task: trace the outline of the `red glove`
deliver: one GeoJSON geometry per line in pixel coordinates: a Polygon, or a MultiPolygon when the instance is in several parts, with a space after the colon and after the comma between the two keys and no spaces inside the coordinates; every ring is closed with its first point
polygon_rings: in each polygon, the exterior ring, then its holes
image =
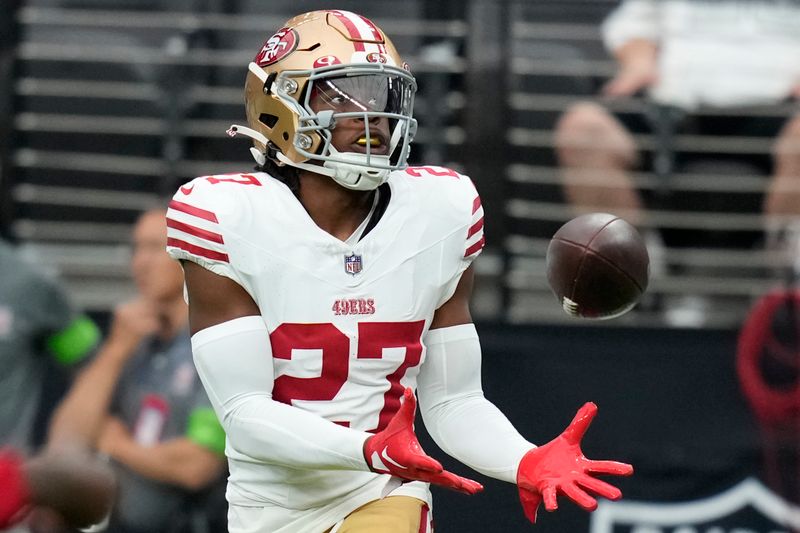
{"type": "Polygon", "coordinates": [[[597,412],[597,406],[589,401],[580,409],[571,423],[562,434],[545,445],[533,449],[524,455],[518,467],[517,482],[521,501],[526,517],[535,524],[538,507],[543,500],[547,511],[557,510],[557,493],[562,493],[587,511],[594,511],[598,502],[587,491],[612,500],[618,500],[622,495],[619,489],[605,482],[595,478],[591,474],[631,475],[634,469],[630,464],[613,461],[594,461],[586,458],[580,448],[580,442],[597,412]]]}
{"type": "Polygon", "coordinates": [[[29,486],[23,470],[23,459],[14,453],[7,451],[0,454],[0,531],[8,528],[21,520],[29,508],[31,495],[29,486]]]}
{"type": "Polygon", "coordinates": [[[415,395],[409,387],[404,390],[404,401],[385,429],[368,438],[364,444],[364,456],[371,470],[378,473],[389,474],[403,479],[424,481],[469,494],[474,494],[484,489],[480,483],[444,470],[441,464],[423,451],[414,433],[413,424],[416,406],[415,395]]]}

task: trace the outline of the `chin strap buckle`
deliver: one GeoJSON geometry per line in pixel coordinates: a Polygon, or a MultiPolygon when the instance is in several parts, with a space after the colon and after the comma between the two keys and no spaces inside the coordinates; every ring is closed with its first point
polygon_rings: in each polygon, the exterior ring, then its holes
{"type": "MultiPolygon", "coordinates": [[[[234,137],[240,134],[248,137],[256,141],[261,143],[265,146],[269,146],[269,140],[264,135],[257,131],[247,127],[233,124],[229,128],[226,132],[229,137],[234,137]]],[[[266,155],[255,147],[251,147],[250,151],[259,166],[263,166],[266,162],[266,155]]]]}
{"type": "Polygon", "coordinates": [[[267,146],[270,141],[261,133],[248,127],[234,124],[229,127],[229,128],[226,132],[230,137],[234,137],[239,134],[244,135],[267,146]]]}

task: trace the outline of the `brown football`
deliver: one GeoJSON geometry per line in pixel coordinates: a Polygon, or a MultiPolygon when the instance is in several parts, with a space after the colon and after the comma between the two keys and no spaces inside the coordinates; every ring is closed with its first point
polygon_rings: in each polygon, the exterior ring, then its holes
{"type": "Polygon", "coordinates": [[[632,225],[615,215],[604,213],[591,213],[571,219],[554,234],[548,246],[546,258],[546,271],[549,284],[567,314],[586,318],[603,319],[620,316],[634,307],[647,287],[649,271],[649,258],[644,239],[632,225]]]}

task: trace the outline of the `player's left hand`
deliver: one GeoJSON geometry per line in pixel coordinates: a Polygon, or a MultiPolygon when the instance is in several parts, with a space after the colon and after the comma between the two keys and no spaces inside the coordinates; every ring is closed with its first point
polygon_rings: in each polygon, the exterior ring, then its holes
{"type": "Polygon", "coordinates": [[[517,477],[517,484],[522,505],[526,516],[534,524],[539,506],[543,500],[546,511],[554,511],[557,507],[557,493],[565,495],[587,511],[595,511],[598,502],[588,491],[615,501],[621,497],[621,491],[612,485],[593,477],[591,474],[631,475],[634,469],[630,464],[613,461],[598,461],[586,459],[580,447],[581,440],[597,412],[596,404],[589,402],[580,409],[569,426],[556,438],[544,445],[533,449],[523,456],[518,468],[517,477]]]}

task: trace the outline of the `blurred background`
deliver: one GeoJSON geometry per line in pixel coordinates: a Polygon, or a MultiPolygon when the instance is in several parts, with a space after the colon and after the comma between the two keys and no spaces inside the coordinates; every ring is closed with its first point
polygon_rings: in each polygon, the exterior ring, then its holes
{"type": "MultiPolygon", "coordinates": [[[[794,288],[796,248],[772,234],[793,226],[792,213],[769,217],[762,208],[774,171],[775,131],[763,135],[737,128],[688,129],[682,122],[687,114],[740,121],[788,121],[798,109],[791,93],[767,103],[685,109],[649,98],[645,90],[609,97],[601,92],[619,71],[617,62],[604,43],[603,24],[620,3],[615,0],[388,0],[323,2],[302,0],[3,0],[0,9],[0,231],[27,256],[59,276],[75,304],[105,327],[114,306],[135,294],[129,272],[131,227],[141,212],[170,197],[179,185],[196,176],[252,169],[247,140],[228,138],[226,128],[244,120],[243,87],[247,64],[267,38],[295,13],[333,7],[357,12],[372,19],[391,37],[419,80],[416,113],[420,126],[409,163],[451,167],[471,176],[481,194],[486,215],[487,247],[478,261],[474,313],[484,347],[484,389],[529,439],[541,443],[557,435],[584,401],[595,401],[601,410],[585,441],[586,455],[634,462],[637,474],[621,483],[626,499],[661,504],[707,499],[751,477],[769,489],[743,499],[753,514],[711,505],[708,514],[671,523],[637,518],[603,526],[567,502],[557,514],[541,516],[538,531],[691,532],[698,531],[797,531],[800,521],[766,515],[753,500],[775,497],[800,503],[800,416],[800,356],[794,288]],[[651,283],[639,307],[612,321],[594,322],[567,317],[550,291],[544,271],[547,242],[558,227],[581,211],[563,191],[564,156],[559,154],[559,122],[577,103],[602,105],[626,123],[646,122],[647,128],[629,128],[640,159],[627,176],[645,200],[635,213],[621,205],[616,213],[635,222],[647,239],[653,263],[651,283]],[[740,340],[747,320],[755,321],[746,342],[740,340]],[[754,304],[770,293],[774,300],[754,311],[754,304]]],[[[528,531],[514,488],[481,478],[488,490],[472,499],[437,491],[434,512],[438,531],[528,531]]],[[[787,10],[788,38],[800,36],[796,1],[735,2],[787,10]]],[[[799,54],[784,60],[800,64],[799,54]]]]}

